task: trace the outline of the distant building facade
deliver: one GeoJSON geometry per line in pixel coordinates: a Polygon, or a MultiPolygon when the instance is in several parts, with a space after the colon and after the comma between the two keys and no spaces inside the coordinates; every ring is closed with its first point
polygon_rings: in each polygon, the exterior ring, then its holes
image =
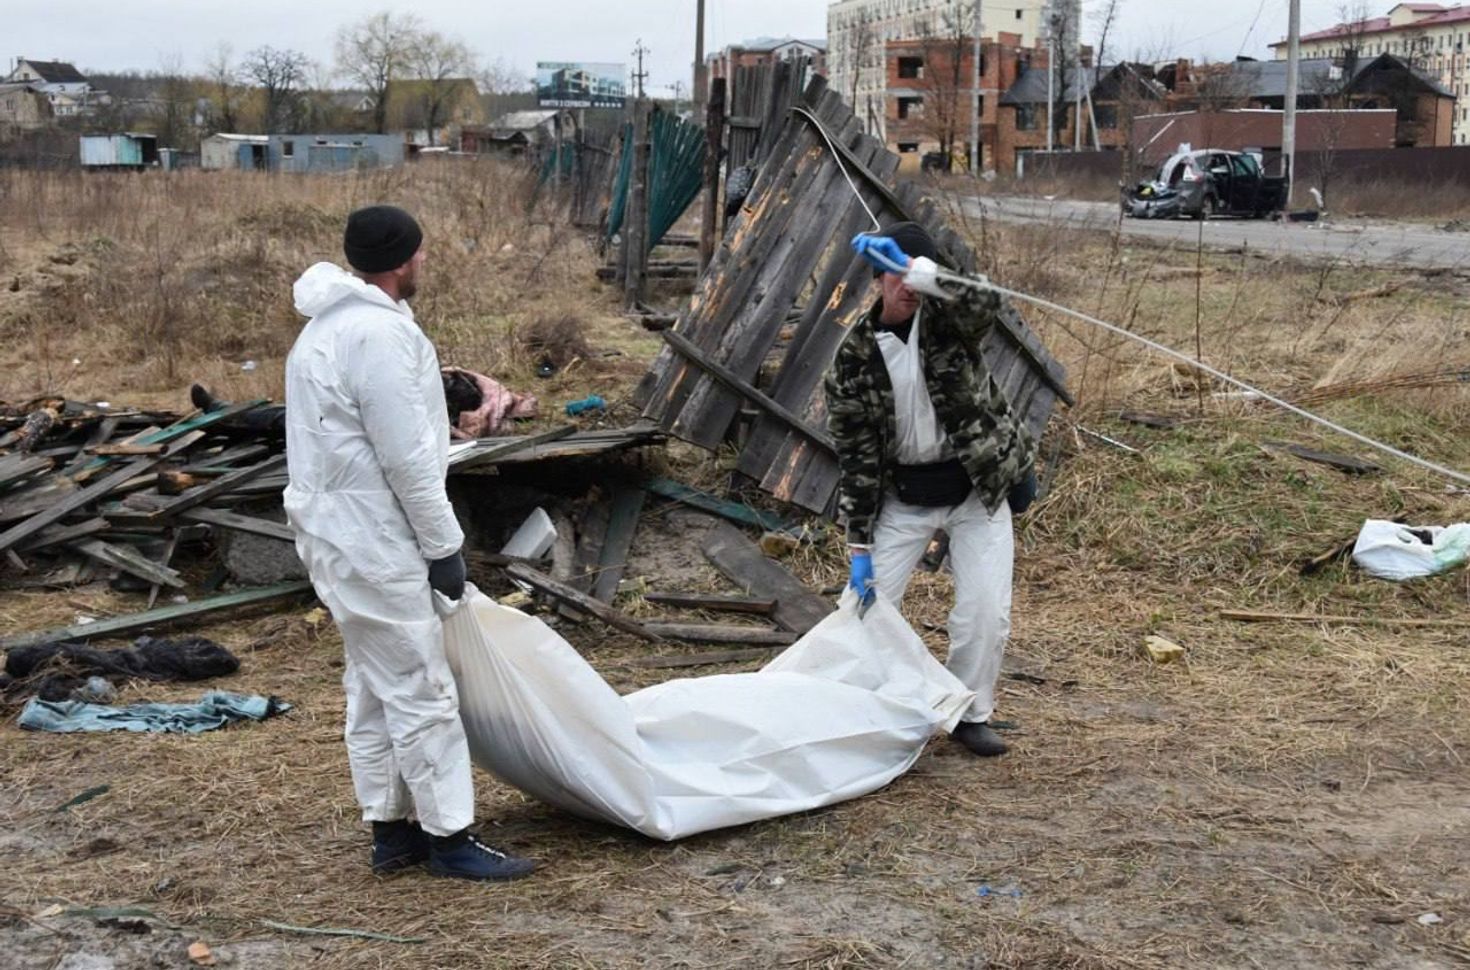
{"type": "MultiPolygon", "coordinates": [[[[961,33],[973,36],[974,2],[947,0],[834,0],[827,9],[827,60],[830,85],[847,101],[872,135],[886,139],[886,45],[891,41],[909,41],[961,33]]],[[[1001,32],[1018,36],[1017,46],[1028,48],[1044,46],[1056,24],[1056,32],[1069,47],[1075,47],[1081,23],[1081,0],[997,0],[983,3],[982,33],[989,38],[997,38],[1001,32]]]]}
{"type": "MultiPolygon", "coordinates": [[[[1436,80],[1459,104],[1451,108],[1449,144],[1470,144],[1470,106],[1465,101],[1470,92],[1470,5],[1449,6],[1437,3],[1398,3],[1384,15],[1336,24],[1330,28],[1305,34],[1299,39],[1302,58],[1334,58],[1337,62],[1369,60],[1387,53],[1436,80]]],[[[1277,60],[1285,60],[1289,51],[1286,40],[1271,45],[1277,60]]]]}

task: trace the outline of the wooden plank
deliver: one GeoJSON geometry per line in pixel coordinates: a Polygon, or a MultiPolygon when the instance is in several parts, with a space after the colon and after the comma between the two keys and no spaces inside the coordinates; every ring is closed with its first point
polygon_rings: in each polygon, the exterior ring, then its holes
{"type": "Polygon", "coordinates": [[[769,616],[774,613],[777,603],[771,598],[738,597],[679,592],[650,592],[643,595],[645,601],[657,605],[690,610],[705,610],[769,616]]]}
{"type": "Polygon", "coordinates": [[[504,441],[477,443],[475,447],[466,449],[450,457],[449,466],[451,473],[483,465],[497,462],[514,454],[571,436],[576,432],[576,425],[566,425],[546,432],[504,441]]]}
{"type": "Polygon", "coordinates": [[[158,443],[150,444],[119,442],[102,444],[84,449],[89,453],[101,456],[126,457],[134,457],[156,455],[161,454],[166,446],[158,443]]]}
{"type": "Polygon", "coordinates": [[[204,504],[216,497],[228,493],[253,480],[261,478],[286,465],[286,455],[280,454],[258,464],[237,470],[222,476],[207,484],[190,489],[183,494],[163,504],[150,513],[154,519],[168,518],[204,504]]]}
{"type": "Polygon", "coordinates": [[[0,458],[0,487],[6,486],[39,472],[46,471],[53,467],[55,463],[52,458],[35,455],[11,454],[0,458]]]}
{"type": "Polygon", "coordinates": [[[99,620],[89,623],[13,635],[0,639],[0,650],[61,641],[85,641],[142,631],[154,627],[178,625],[208,617],[226,610],[302,596],[312,591],[309,581],[294,581],[274,586],[246,590],[185,604],[175,604],[139,613],[99,620]]]}
{"type": "Polygon", "coordinates": [[[598,571],[591,590],[593,597],[604,603],[613,603],[626,566],[629,554],[647,494],[642,488],[620,487],[614,491],[611,502],[607,529],[598,565],[598,571]]]}
{"type": "Polygon", "coordinates": [[[777,603],[773,618],[778,625],[799,634],[805,633],[834,610],[834,606],[802,585],[783,567],[763,554],[758,546],[732,525],[721,523],[713,528],[706,539],[702,550],[707,559],[729,580],[753,596],[776,599],[777,603]]]}
{"type": "Polygon", "coordinates": [[[559,601],[567,603],[580,610],[590,614],[609,626],[647,640],[657,641],[661,638],[647,630],[642,624],[607,605],[525,564],[516,563],[506,567],[506,575],[529,585],[559,601]]]}
{"type": "Polygon", "coordinates": [[[169,456],[184,450],[204,435],[202,431],[192,431],[172,441],[168,454],[140,459],[125,466],[87,487],[74,492],[48,509],[35,514],[0,535],[0,550],[8,549],[83,506],[106,495],[159,465],[169,456]]]}
{"type": "MultiPolygon", "coordinates": [[[[169,533],[168,539],[159,561],[160,565],[164,567],[171,567],[171,563],[180,540],[180,529],[172,529],[169,533]]],[[[155,583],[150,588],[147,605],[147,609],[153,609],[163,584],[155,583]]]]}
{"type": "Polygon", "coordinates": [[[684,336],[672,330],[666,330],[661,333],[662,338],[682,356],[730,390],[744,397],[768,414],[803,434],[832,454],[836,454],[836,445],[829,435],[809,425],[799,416],[750,384],[722,365],[712,360],[684,336]]]}
{"type": "Polygon", "coordinates": [[[697,643],[768,645],[785,646],[795,642],[800,636],[792,631],[767,629],[735,625],[707,625],[660,622],[649,622],[644,624],[645,629],[669,640],[697,643]]]}
{"type": "Polygon", "coordinates": [[[18,551],[27,552],[38,550],[87,538],[105,531],[110,528],[109,521],[100,517],[94,517],[72,525],[57,525],[49,526],[18,546],[18,551]]]}
{"type": "Polygon", "coordinates": [[[180,588],[185,585],[177,571],[155,563],[133,549],[108,543],[94,538],[72,544],[76,550],[99,562],[138,577],[152,584],[180,588]]]}
{"type": "Polygon", "coordinates": [[[766,530],[797,534],[801,531],[799,527],[791,525],[774,514],[754,509],[747,505],[719,498],[697,489],[669,479],[659,478],[645,482],[645,489],[655,494],[713,514],[737,523],[766,530]]]}
{"type": "Polygon", "coordinates": [[[275,539],[294,544],[295,538],[294,531],[286,524],[218,509],[208,508],[198,508],[185,511],[178,517],[184,520],[275,539]]]}
{"type": "Polygon", "coordinates": [[[1348,474],[1361,475],[1382,472],[1382,466],[1363,459],[1318,450],[1294,443],[1274,441],[1266,441],[1262,444],[1268,448],[1279,450],[1311,462],[1327,465],[1348,474]]]}
{"type": "Polygon", "coordinates": [[[1229,610],[1223,610],[1219,613],[1222,619],[1244,622],[1294,622],[1339,625],[1357,625],[1403,627],[1448,628],[1461,629],[1470,627],[1470,620],[1405,618],[1389,617],[1275,613],[1229,610]]]}
{"type": "Polygon", "coordinates": [[[673,668],[724,664],[771,658],[780,652],[780,648],[770,647],[759,647],[747,649],[699,652],[690,654],[661,656],[635,659],[629,662],[627,666],[656,669],[673,668]]]}
{"type": "Polygon", "coordinates": [[[227,448],[216,454],[200,455],[197,463],[186,465],[179,470],[188,474],[224,474],[235,466],[247,461],[252,462],[269,455],[273,450],[269,445],[257,444],[247,444],[227,448]]]}

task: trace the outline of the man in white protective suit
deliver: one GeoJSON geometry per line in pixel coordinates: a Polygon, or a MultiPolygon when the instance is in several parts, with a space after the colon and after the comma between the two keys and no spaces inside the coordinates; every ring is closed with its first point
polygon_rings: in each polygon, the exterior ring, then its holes
{"type": "Polygon", "coordinates": [[[487,846],[473,832],[472,766],[432,592],[457,600],[464,592],[463,535],[445,491],[449,426],[437,355],[409,308],[424,258],[421,229],[409,214],[393,206],[371,206],[349,215],[343,245],[352,273],[326,261],[310,267],[294,285],[295,308],[309,318],[287,359],[286,422],[289,480],[284,502],[301,559],[342,633],[345,653],[346,741],[356,796],[373,830],[372,868],[385,874],[425,863],[434,875],[480,880],[512,879],[528,874],[535,864],[487,846]]]}
{"type": "Polygon", "coordinates": [[[881,279],[881,299],[846,335],[825,381],[829,423],[840,465],[839,508],[846,521],[851,567],[850,585],[865,601],[878,594],[899,605],[913,570],[938,529],[948,532],[956,601],[948,619],[949,671],[977,695],[951,736],[979,756],[1005,754],[1007,746],[990,725],[1010,616],[1013,556],[1012,512],[1022,512],[1036,494],[1035,443],[990,373],[979,347],[998,319],[1000,304],[993,292],[970,289],[948,294],[937,282],[937,248],[927,230],[906,221],[853,239],[853,248],[871,262],[881,279]]]}

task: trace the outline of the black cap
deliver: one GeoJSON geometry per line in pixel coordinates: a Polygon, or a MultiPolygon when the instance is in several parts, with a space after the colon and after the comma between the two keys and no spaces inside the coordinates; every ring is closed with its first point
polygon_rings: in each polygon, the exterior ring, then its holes
{"type": "Polygon", "coordinates": [[[360,272],[372,274],[394,270],[409,262],[420,248],[423,237],[421,228],[411,215],[396,206],[378,205],[358,209],[349,215],[344,235],[344,251],[349,264],[360,272]]]}
{"type": "MultiPolygon", "coordinates": [[[[926,229],[918,223],[907,221],[894,223],[874,235],[893,239],[910,258],[925,257],[938,261],[938,250],[935,241],[926,229]]],[[[881,276],[884,271],[878,268],[874,275],[881,276]]]]}

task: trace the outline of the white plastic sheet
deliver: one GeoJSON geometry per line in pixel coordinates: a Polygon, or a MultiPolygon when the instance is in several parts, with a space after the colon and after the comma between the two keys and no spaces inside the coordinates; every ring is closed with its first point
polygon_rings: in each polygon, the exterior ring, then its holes
{"type": "Polygon", "coordinates": [[[1461,523],[1448,526],[1406,526],[1386,520],[1365,520],[1353,550],[1353,561],[1367,573],[1378,578],[1399,581],[1434,575],[1464,563],[1470,558],[1470,523],[1461,523]],[[1424,542],[1424,535],[1432,541],[1424,542]]]}
{"type": "Polygon", "coordinates": [[[445,621],[445,647],[458,684],[461,713],[474,761],[507,783],[579,816],[609,821],[664,840],[823,806],[878,790],[910,768],[933,733],[952,729],[974,695],[929,654],[919,637],[881,596],[862,619],[850,591],[833,614],[759,672],[672,680],[621,698],[568,643],[538,619],[498,604],[471,587],[445,621]]]}

